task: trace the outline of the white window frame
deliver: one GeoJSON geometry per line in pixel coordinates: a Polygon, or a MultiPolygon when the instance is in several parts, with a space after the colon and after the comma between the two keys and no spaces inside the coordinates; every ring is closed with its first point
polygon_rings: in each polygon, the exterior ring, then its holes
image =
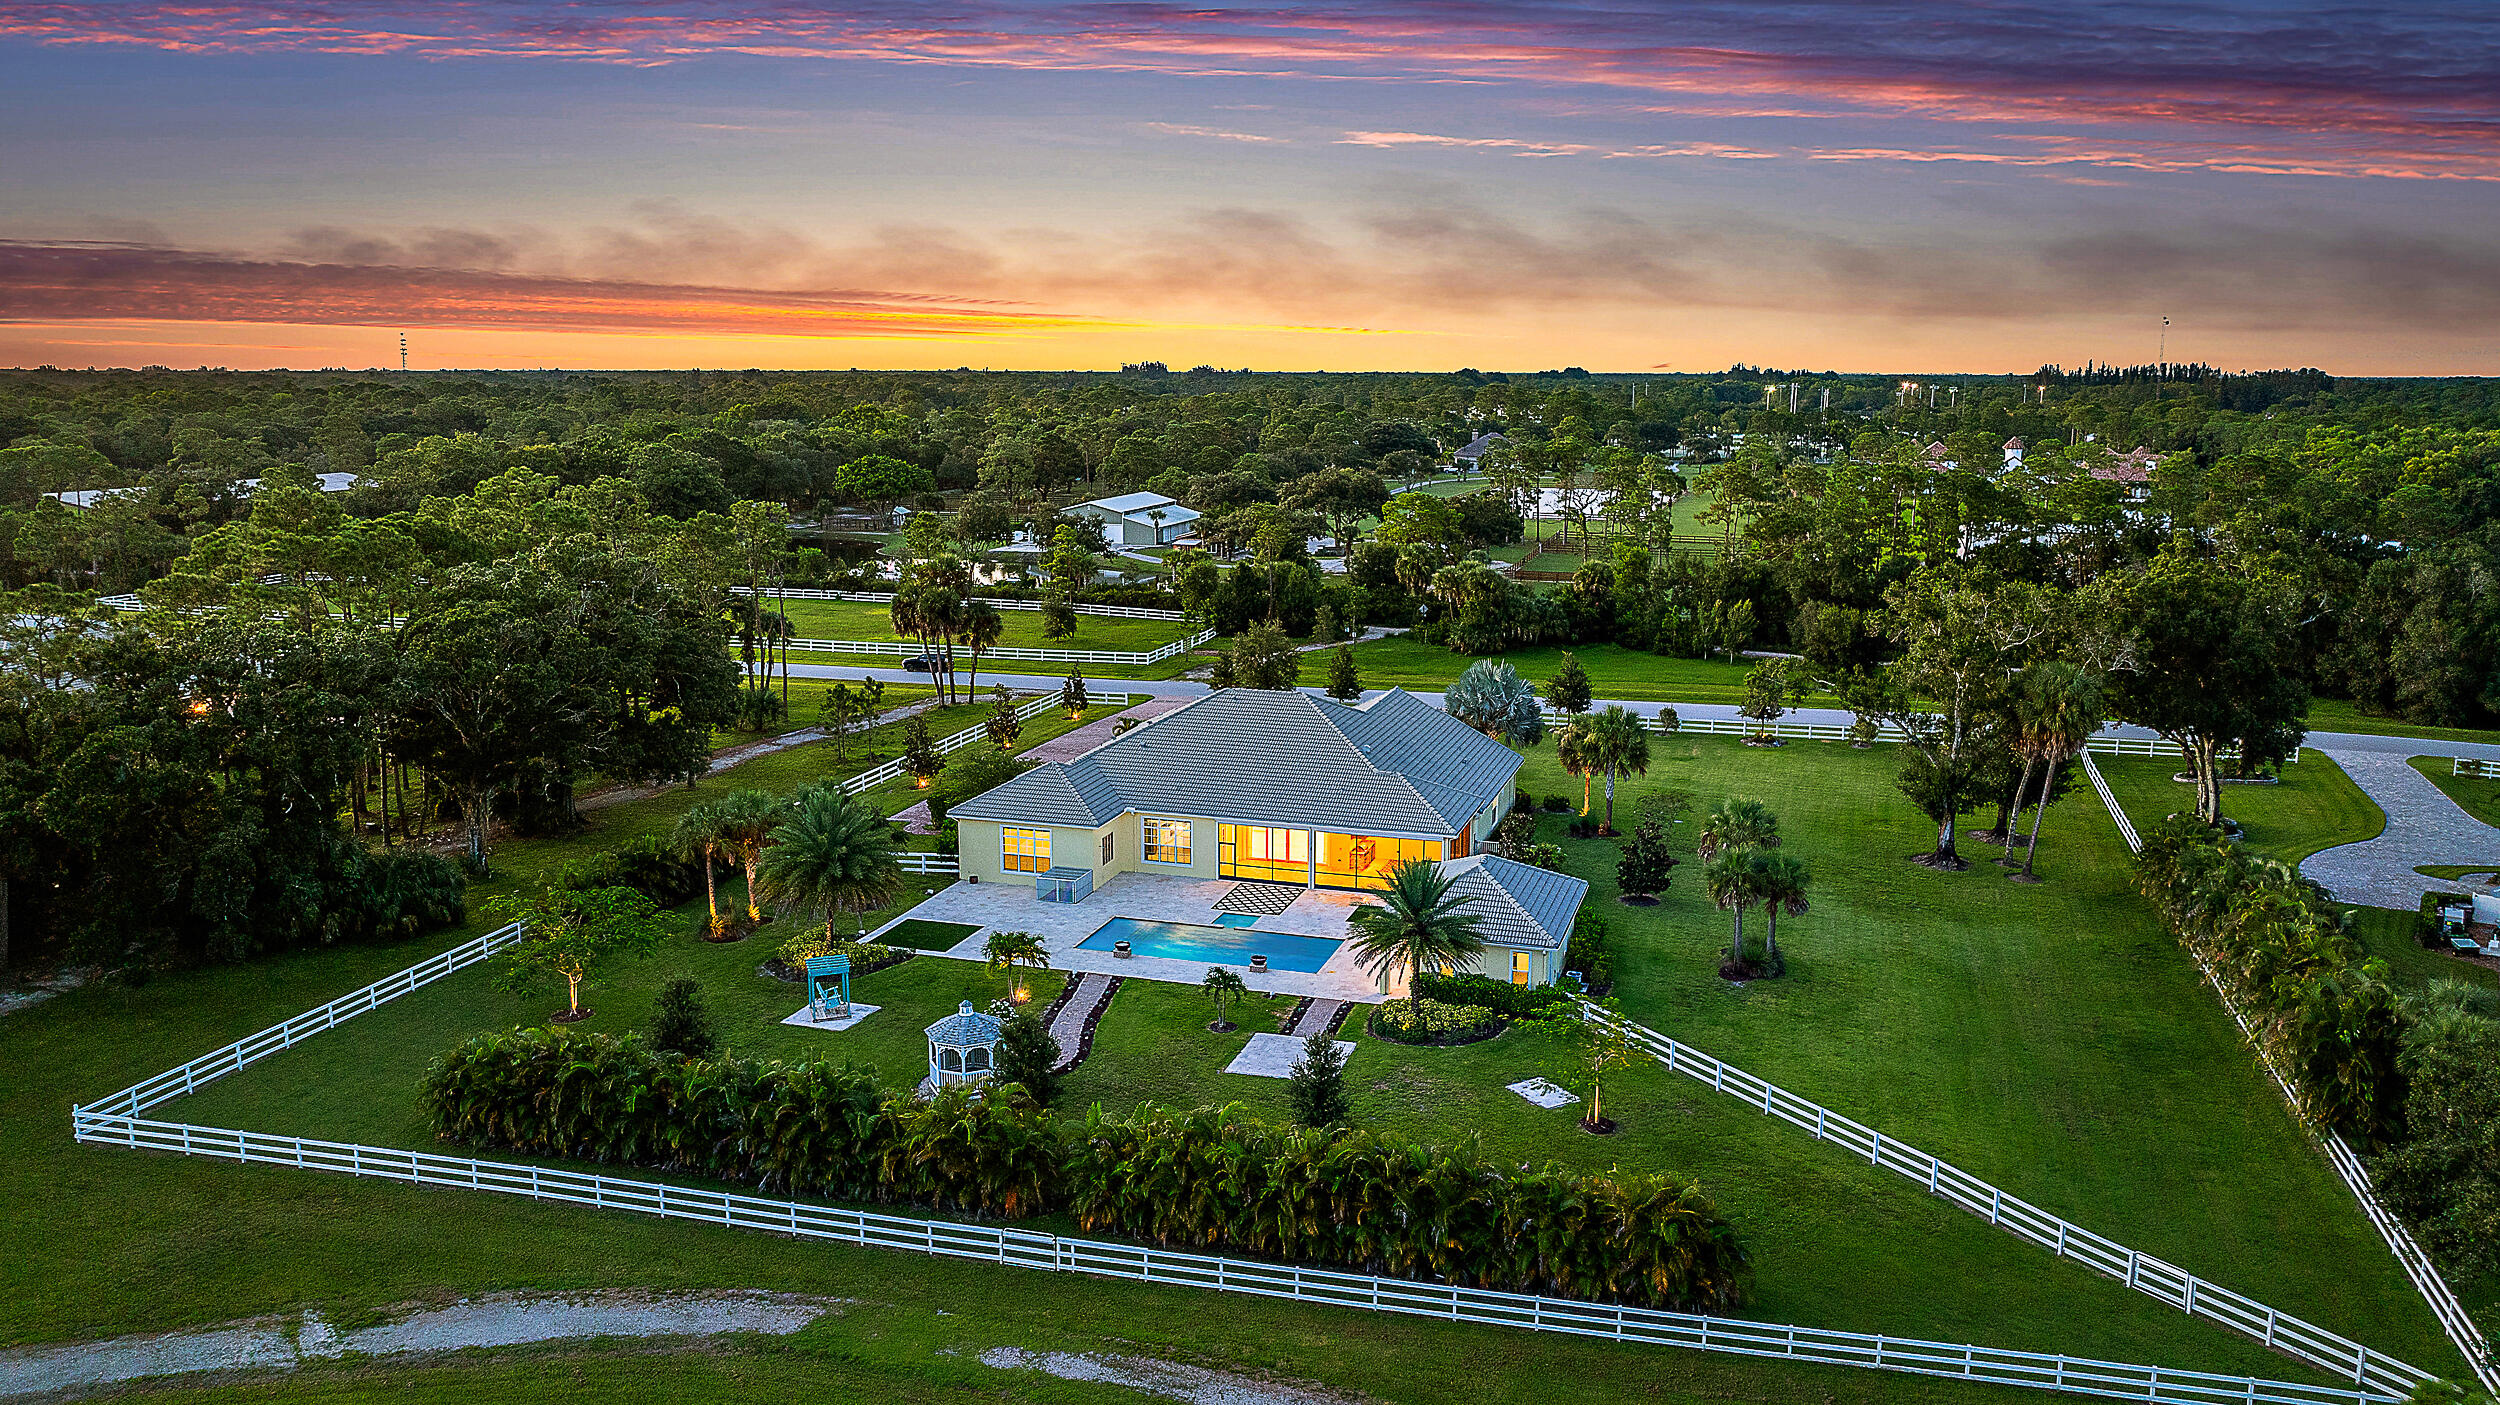
{"type": "Polygon", "coordinates": [[[1149,816],[1141,818],[1141,859],[1146,862],[1186,867],[1192,864],[1194,857],[1194,825],[1187,819],[1149,816]],[[1176,828],[1180,838],[1179,845],[1158,844],[1154,837],[1158,826],[1176,828]],[[1157,857],[1159,848],[1167,852],[1177,848],[1181,858],[1157,857]]]}

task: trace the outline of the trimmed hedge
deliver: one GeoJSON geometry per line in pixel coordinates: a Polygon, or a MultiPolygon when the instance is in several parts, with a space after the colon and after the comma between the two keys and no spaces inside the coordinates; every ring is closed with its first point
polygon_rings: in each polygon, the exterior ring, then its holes
{"type": "Polygon", "coordinates": [[[838,953],[850,958],[852,975],[856,977],[903,964],[917,954],[911,949],[829,938],[820,930],[813,930],[786,940],[776,952],[776,959],[802,978],[806,961],[810,958],[838,953]]]}
{"type": "Polygon", "coordinates": [[[1528,986],[1499,981],[1477,974],[1441,975],[1427,973],[1416,977],[1412,983],[1413,993],[1422,1000],[1450,1005],[1483,1007],[1509,1018],[1532,1017],[1569,1004],[1570,994],[1550,986],[1528,986]]]}
{"type": "Polygon", "coordinates": [[[637,1038],[530,1029],[472,1037],[436,1059],[421,1085],[421,1107],[437,1138],[466,1145],[690,1173],[776,1192],[1014,1217],[1067,1209],[1084,1231],[1183,1247],[1494,1289],[1683,1309],[1735,1308],[1749,1297],[1749,1253],[1694,1183],[1665,1175],[1591,1175],[1563,1168],[1493,1164],[1473,1140],[1448,1147],[1392,1141],[1371,1133],[1282,1127],[1253,1121],[1237,1109],[1143,1110],[1134,1120],[1110,1121],[1096,1108],[1080,1124],[1053,1117],[1012,1086],[977,1099],[950,1088],[925,1102],[880,1090],[871,1074],[845,1066],[689,1059],[656,1051],[637,1038]]]}

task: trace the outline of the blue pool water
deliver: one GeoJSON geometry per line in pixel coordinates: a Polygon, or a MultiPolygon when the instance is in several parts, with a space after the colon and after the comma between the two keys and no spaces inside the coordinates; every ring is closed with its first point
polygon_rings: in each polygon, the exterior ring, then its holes
{"type": "Polygon", "coordinates": [[[1228,928],[1245,928],[1254,926],[1257,919],[1254,914],[1226,913],[1216,917],[1217,925],[1228,928]]]}
{"type": "Polygon", "coordinates": [[[1319,971],[1342,945],[1340,941],[1238,927],[1206,926],[1121,917],[1112,919],[1078,945],[1083,949],[1110,953],[1116,941],[1127,940],[1136,955],[1214,964],[1247,967],[1253,954],[1265,954],[1270,969],[1308,973],[1319,971]]]}

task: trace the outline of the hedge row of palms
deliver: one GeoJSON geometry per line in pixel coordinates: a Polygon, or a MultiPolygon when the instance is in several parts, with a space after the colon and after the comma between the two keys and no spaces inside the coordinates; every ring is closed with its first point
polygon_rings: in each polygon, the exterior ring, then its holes
{"type": "Polygon", "coordinates": [[[672,830],[669,842],[683,857],[700,865],[705,876],[709,940],[728,937],[728,920],[721,914],[714,878],[716,860],[733,857],[746,873],[748,923],[761,923],[761,901],[823,921],[829,941],[840,913],[863,913],[891,899],[904,886],[888,825],[871,808],[828,783],[817,783],[784,797],[753,789],[736,790],[685,812],[672,830]]]}
{"type": "Polygon", "coordinates": [[[2277,1065],[2292,1078],[2309,1121],[2375,1143],[2399,1129],[2404,1091],[2398,1065],[2400,1028],[2383,962],[2368,957],[2323,889],[2281,862],[2249,854],[2200,821],[2176,816],[2147,831],[2137,862],[2138,884],[2177,936],[2217,973],[2277,1065]]]}
{"type": "Polygon", "coordinates": [[[1589,1175],[1556,1167],[1492,1163],[1473,1142],[1433,1147],[1356,1132],[1269,1126],[1230,1108],[1179,1112],[1145,1108],[1135,1120],[1063,1120],[1037,1107],[1013,1084],[978,1098],[951,1088],[926,1101],[880,1090],[871,1075],[845,1066],[686,1059],[628,1038],[534,1030],[475,1036],[437,1059],[422,1084],[421,1105],[438,1138],[471,1146],[691,1173],[780,1192],[1016,1218],[1066,1208],[1089,1233],[1480,1287],[1677,1308],[1728,1308],[1746,1300],[1750,1259],[1736,1234],[1693,1183],[1662,1175],[1589,1175]]]}

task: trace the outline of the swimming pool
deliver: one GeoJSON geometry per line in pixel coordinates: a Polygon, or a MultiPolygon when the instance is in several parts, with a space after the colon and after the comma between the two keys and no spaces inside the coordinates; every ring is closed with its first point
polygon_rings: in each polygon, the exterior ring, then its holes
{"type": "Polygon", "coordinates": [[[1217,917],[1216,922],[1218,926],[1226,928],[1248,928],[1256,925],[1256,916],[1252,914],[1232,913],[1223,913],[1217,917]]]}
{"type": "Polygon", "coordinates": [[[1112,919],[1078,945],[1082,949],[1108,953],[1117,941],[1128,941],[1136,955],[1214,964],[1248,967],[1252,955],[1265,954],[1269,969],[1307,973],[1318,972],[1342,945],[1342,941],[1246,928],[1209,926],[1122,917],[1112,919]]]}

